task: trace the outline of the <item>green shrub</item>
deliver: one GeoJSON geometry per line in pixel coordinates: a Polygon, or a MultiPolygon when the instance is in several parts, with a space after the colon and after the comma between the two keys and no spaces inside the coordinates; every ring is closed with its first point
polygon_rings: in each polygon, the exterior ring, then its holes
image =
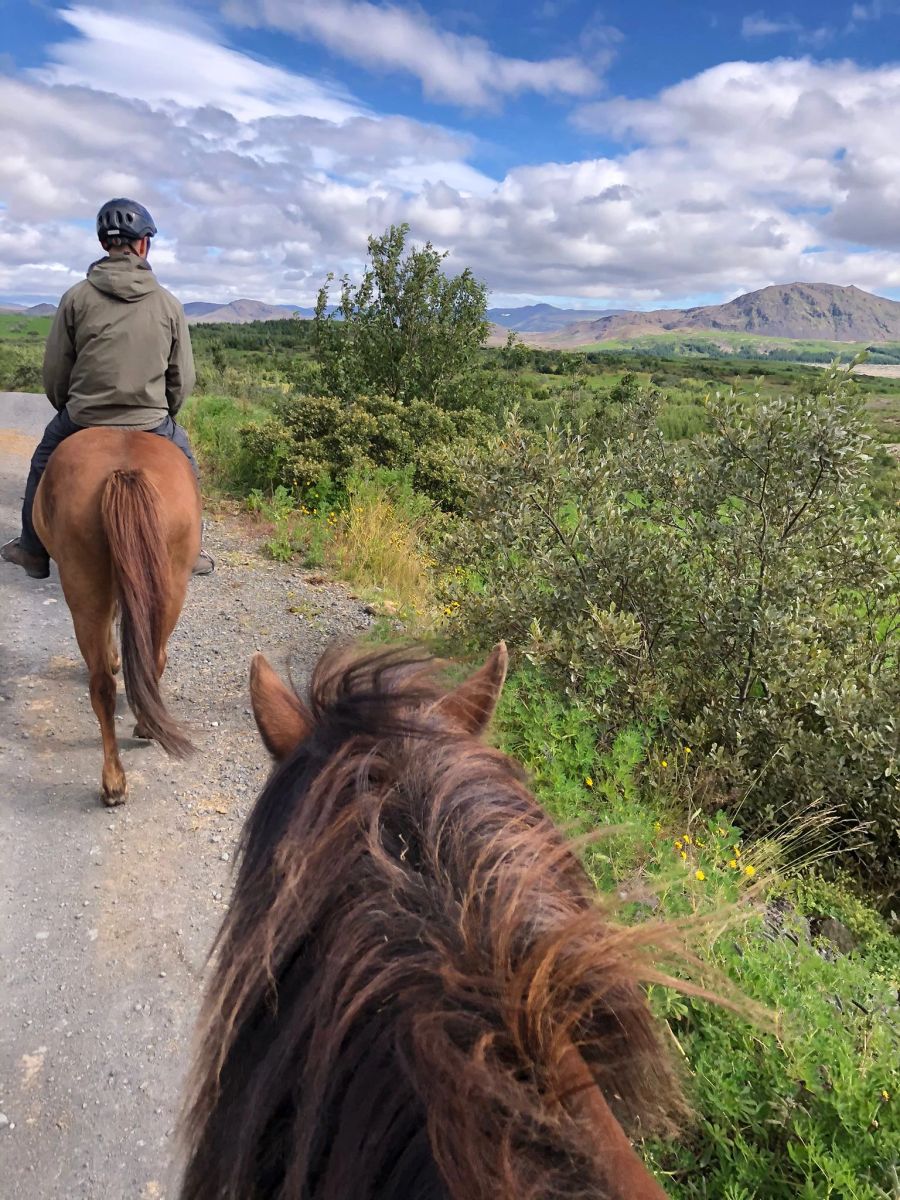
{"type": "Polygon", "coordinates": [[[43,346],[18,345],[4,345],[0,342],[0,390],[6,390],[39,393],[43,392],[42,370],[43,346]]]}
{"type": "Polygon", "coordinates": [[[820,814],[818,852],[840,849],[884,905],[900,894],[900,787],[898,759],[900,579],[896,514],[867,515],[868,445],[859,404],[838,374],[830,376],[820,395],[764,399],[730,393],[711,397],[705,410],[711,431],[689,442],[668,443],[657,428],[658,399],[651,393],[624,394],[607,417],[605,440],[559,424],[538,435],[524,429],[513,415],[504,434],[462,464],[471,499],[470,519],[458,522],[439,550],[446,572],[443,604],[459,603],[458,635],[463,644],[484,647],[502,636],[555,675],[561,687],[591,703],[599,743],[609,748],[623,729],[638,725],[661,742],[694,746],[696,763],[716,773],[720,789],[760,833],[778,831],[813,810],[820,814]]]}
{"type": "Polygon", "coordinates": [[[489,426],[481,414],[470,409],[449,413],[426,401],[401,402],[384,396],[364,397],[348,402],[332,396],[287,395],[275,400],[268,420],[241,429],[247,460],[253,464],[254,485],[263,489],[281,485],[302,497],[326,475],[340,489],[355,469],[413,469],[417,489],[448,510],[459,506],[465,489],[459,467],[462,443],[468,443],[489,426]]]}

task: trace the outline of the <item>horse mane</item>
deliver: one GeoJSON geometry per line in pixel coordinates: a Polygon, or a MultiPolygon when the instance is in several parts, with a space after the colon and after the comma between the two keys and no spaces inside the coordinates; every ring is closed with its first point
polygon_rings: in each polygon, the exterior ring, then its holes
{"type": "Polygon", "coordinates": [[[184,1127],[188,1158],[182,1200],[595,1200],[614,1194],[583,1121],[567,1102],[565,1059],[575,1046],[623,1127],[640,1134],[671,1131],[683,1110],[678,1084],[640,984],[666,978],[650,961],[669,938],[665,926],[652,922],[632,929],[614,925],[604,913],[572,844],[541,810],[520,767],[502,753],[451,726],[440,706],[446,692],[435,663],[413,650],[367,653],[327,652],[314,672],[309,695],[314,727],[293,753],[276,767],[245,824],[232,903],[218,936],[184,1127]]]}

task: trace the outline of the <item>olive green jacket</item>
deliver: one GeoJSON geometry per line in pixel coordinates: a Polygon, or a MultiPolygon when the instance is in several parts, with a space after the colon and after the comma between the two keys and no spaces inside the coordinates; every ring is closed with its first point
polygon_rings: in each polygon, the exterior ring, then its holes
{"type": "Polygon", "coordinates": [[[79,426],[112,425],[147,431],[162,423],[169,414],[175,415],[194,386],[195,374],[189,331],[182,305],[159,284],[147,261],[133,254],[100,259],[90,266],[87,277],[62,296],[45,348],[43,379],[46,394],[57,411],[65,407],[72,421],[79,426]]]}

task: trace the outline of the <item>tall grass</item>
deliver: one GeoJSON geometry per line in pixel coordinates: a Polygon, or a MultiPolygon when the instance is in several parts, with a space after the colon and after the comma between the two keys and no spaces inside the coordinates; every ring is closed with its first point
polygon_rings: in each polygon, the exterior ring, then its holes
{"type": "Polygon", "coordinates": [[[344,488],[337,490],[324,479],[317,492],[298,500],[281,485],[267,495],[257,489],[250,493],[247,506],[270,526],[271,534],[263,545],[271,556],[285,562],[298,553],[310,567],[326,567],[374,601],[388,614],[401,616],[411,628],[419,627],[433,606],[433,588],[430,569],[434,565],[426,546],[426,534],[434,515],[432,502],[413,491],[410,471],[370,470],[351,473],[344,488]]]}
{"type": "Polygon", "coordinates": [[[257,402],[224,395],[198,395],[190,398],[179,415],[179,421],[184,425],[201,462],[204,488],[245,496],[258,474],[250,462],[242,440],[241,429],[250,423],[265,421],[269,415],[269,409],[257,402]]]}
{"type": "Polygon", "coordinates": [[[377,589],[402,611],[420,617],[425,615],[432,603],[432,590],[429,573],[431,562],[423,545],[429,514],[409,488],[393,486],[382,476],[353,476],[348,486],[347,504],[336,520],[333,534],[326,548],[326,560],[347,580],[363,589],[377,589]]]}

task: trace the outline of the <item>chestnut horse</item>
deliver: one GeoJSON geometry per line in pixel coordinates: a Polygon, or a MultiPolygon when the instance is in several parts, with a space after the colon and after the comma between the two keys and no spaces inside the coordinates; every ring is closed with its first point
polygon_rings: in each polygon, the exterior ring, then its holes
{"type": "Polygon", "coordinates": [[[187,458],[176,446],[152,434],[107,427],[92,427],[71,435],[54,451],[39,485],[34,506],[34,526],[57,566],[79,646],[89,671],[91,703],[100,725],[104,754],[101,795],[107,806],[123,801],[127,785],[115,737],[116,673],[121,665],[112,629],[117,607],[120,615],[121,662],[127,699],[137,720],[134,736],[156,740],[167,753],[184,758],[192,745],[165,708],[158,685],[166,664],[168,639],[178,619],[200,543],[201,523],[199,490],[187,458]]]}
{"type": "Polygon", "coordinates": [[[506,675],[506,650],[501,644],[478,672],[450,692],[439,684],[432,662],[412,652],[328,652],[316,668],[307,707],[258,654],[251,670],[251,693],[258,729],[277,763],[245,826],[234,894],[216,944],[184,1124],[187,1158],[181,1200],[661,1200],[665,1195],[625,1134],[672,1130],[683,1109],[677,1081],[640,984],[669,979],[649,962],[647,948],[674,937],[663,927],[620,928],[607,921],[573,846],[540,809],[516,763],[481,741],[506,675]]]}

